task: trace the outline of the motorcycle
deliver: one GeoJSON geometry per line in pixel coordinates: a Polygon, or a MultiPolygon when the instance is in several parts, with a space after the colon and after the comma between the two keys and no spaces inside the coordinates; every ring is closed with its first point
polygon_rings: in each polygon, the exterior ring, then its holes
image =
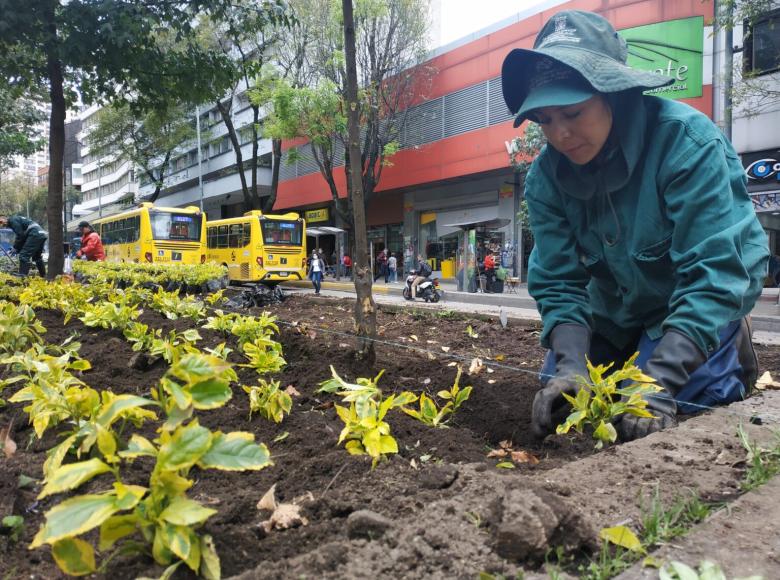
{"type": "MultiPolygon", "coordinates": [[[[438,289],[439,283],[438,277],[431,280],[427,278],[417,286],[416,297],[424,299],[425,302],[438,303],[442,296],[442,292],[438,289]]],[[[403,295],[406,300],[415,300],[412,296],[412,284],[417,276],[417,272],[413,271],[407,277],[403,291],[403,295]]]]}

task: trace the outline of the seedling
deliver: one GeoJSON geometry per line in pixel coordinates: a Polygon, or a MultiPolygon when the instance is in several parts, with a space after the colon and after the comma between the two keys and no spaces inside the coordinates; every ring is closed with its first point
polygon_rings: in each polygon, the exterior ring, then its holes
{"type": "Polygon", "coordinates": [[[575,398],[563,392],[564,397],[572,406],[572,412],[563,423],[556,428],[558,435],[567,433],[573,428],[581,434],[586,426],[592,426],[597,449],[601,449],[605,443],[614,443],[618,437],[612,422],[615,418],[625,413],[641,417],[651,418],[655,417],[647,409],[648,402],[644,397],[662,391],[653,378],[646,375],[634,364],[639,352],[625,362],[622,368],[611,373],[608,372],[614,364],[593,366],[590,361],[586,360],[590,380],[580,376],[575,378],[581,387],[575,398]],[[624,380],[629,384],[624,387],[619,386],[624,380]]]}
{"type": "Polygon", "coordinates": [[[14,354],[25,350],[34,344],[39,344],[43,341],[40,335],[46,332],[45,327],[36,318],[33,309],[26,305],[16,305],[5,302],[0,302],[0,353],[14,354]]]}
{"type": "Polygon", "coordinates": [[[685,534],[696,524],[707,518],[717,506],[713,504],[704,502],[696,493],[691,492],[690,496],[682,496],[675,498],[670,504],[665,505],[660,496],[659,490],[656,488],[650,499],[649,506],[644,499],[640,502],[641,516],[642,540],[644,545],[651,546],[660,545],[685,534]]]}
{"type": "Polygon", "coordinates": [[[24,528],[24,519],[22,516],[14,515],[10,515],[2,518],[0,527],[3,533],[8,536],[11,543],[16,543],[20,538],[24,528]]]}
{"type": "Polygon", "coordinates": [[[279,423],[282,421],[285,415],[290,413],[292,406],[292,400],[289,394],[280,388],[280,382],[273,380],[269,382],[261,378],[258,386],[242,386],[243,390],[248,393],[250,404],[250,420],[253,412],[258,412],[267,419],[279,423]]]}
{"type": "Polygon", "coordinates": [[[746,492],[764,484],[780,472],[780,433],[775,433],[775,443],[773,447],[768,449],[763,448],[756,442],[750,440],[742,425],[738,425],[737,434],[741,443],[747,453],[747,469],[740,487],[746,492]]]}
{"type": "Polygon", "coordinates": [[[471,338],[475,339],[479,338],[479,334],[475,332],[471,325],[468,325],[466,329],[466,334],[471,338]]]}
{"type": "MultiPolygon", "coordinates": [[[[462,374],[462,370],[459,366],[453,386],[448,390],[438,391],[437,396],[447,401],[440,409],[432,398],[423,393],[419,396],[419,409],[414,409],[406,407],[401,408],[405,413],[426,424],[433,427],[446,427],[445,423],[452,418],[452,416],[469,397],[472,389],[471,385],[461,389],[459,383],[462,374]]],[[[404,393],[410,395],[412,393],[404,393]]]]}

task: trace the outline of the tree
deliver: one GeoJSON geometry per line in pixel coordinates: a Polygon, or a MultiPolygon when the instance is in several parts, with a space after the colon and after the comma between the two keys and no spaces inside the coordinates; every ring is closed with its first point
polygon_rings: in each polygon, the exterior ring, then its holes
{"type": "Polygon", "coordinates": [[[38,186],[34,178],[23,176],[17,176],[10,179],[3,179],[0,183],[0,214],[5,215],[19,214],[27,216],[39,223],[44,223],[46,216],[46,188],[38,186]]]}
{"type": "Polygon", "coordinates": [[[25,97],[25,90],[15,86],[7,79],[0,78],[0,173],[13,166],[13,157],[20,155],[29,155],[41,149],[43,144],[38,126],[45,118],[44,113],[39,109],[35,100],[25,97]]]}
{"type": "Polygon", "coordinates": [[[355,238],[355,276],[356,300],[354,313],[358,340],[358,357],[368,359],[373,365],[375,353],[373,340],[376,336],[376,306],[371,292],[373,277],[368,252],[368,244],[363,185],[360,163],[360,112],[361,104],[358,99],[358,87],[356,61],[355,34],[352,0],[342,0],[343,12],[346,65],[346,102],[348,133],[348,155],[350,166],[347,172],[349,178],[348,187],[350,200],[352,200],[355,238]]]}
{"type": "Polygon", "coordinates": [[[106,151],[115,150],[121,158],[128,159],[147,176],[155,188],[148,201],[154,202],[160,194],[173,152],[183,144],[191,141],[196,137],[192,117],[187,115],[187,109],[182,105],[171,103],[144,113],[133,111],[128,103],[124,102],[105,107],[99,111],[97,125],[88,133],[88,141],[91,149],[98,151],[106,151]]]}
{"type": "MultiPolygon", "coordinates": [[[[364,195],[363,204],[368,205],[380,181],[383,169],[391,163],[390,159],[398,150],[411,105],[418,98],[423,97],[430,81],[432,70],[420,65],[426,54],[428,3],[422,0],[357,0],[354,7],[356,46],[356,74],[358,78],[361,128],[359,165],[364,195]]],[[[312,79],[310,87],[297,88],[288,83],[280,83],[279,94],[270,99],[273,105],[265,129],[271,137],[286,139],[303,136],[311,143],[314,159],[330,190],[336,211],[344,223],[351,227],[353,210],[351,198],[339,195],[335,177],[342,164],[347,174],[350,168],[345,103],[346,97],[346,80],[342,8],[335,3],[322,2],[331,9],[321,11],[311,41],[307,46],[308,71],[312,79]]]]}
{"type": "Polygon", "coordinates": [[[239,0],[232,5],[219,22],[203,23],[207,45],[221,51],[231,65],[230,72],[231,84],[227,96],[218,95],[215,104],[225,125],[236,159],[236,165],[243,193],[245,211],[261,208],[261,197],[258,190],[258,139],[261,133],[260,124],[261,103],[246,96],[253,115],[252,123],[247,127],[252,145],[252,153],[248,160],[251,184],[247,185],[245,173],[246,169],[242,151],[242,140],[234,124],[232,113],[239,89],[250,92],[257,83],[262,82],[267,51],[277,42],[279,29],[289,25],[289,19],[282,9],[275,19],[259,18],[252,10],[253,3],[248,0],[239,0]]]}
{"type": "MultiPolygon", "coordinates": [[[[233,5],[233,0],[191,0],[187,2],[125,2],[121,0],[3,0],[0,18],[0,76],[25,80],[29,86],[47,83],[51,108],[49,131],[50,172],[47,209],[50,240],[49,276],[54,277],[63,271],[63,225],[62,221],[64,126],[66,107],[75,98],[76,88],[86,103],[102,98],[133,95],[133,107],[150,110],[171,99],[183,102],[202,103],[225,91],[231,78],[230,64],[224,55],[199,47],[195,26],[199,15],[219,22],[226,18],[233,5]],[[176,39],[176,50],[169,50],[157,37],[166,33],[176,39]]],[[[276,20],[284,7],[280,0],[249,6],[247,13],[262,19],[276,20]]]]}

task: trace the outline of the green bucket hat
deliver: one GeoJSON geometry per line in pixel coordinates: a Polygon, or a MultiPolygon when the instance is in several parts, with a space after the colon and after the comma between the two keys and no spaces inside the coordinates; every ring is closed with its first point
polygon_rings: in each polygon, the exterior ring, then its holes
{"type": "Polygon", "coordinates": [[[625,64],[628,52],[626,43],[609,22],[600,15],[590,12],[572,10],[559,12],[547,21],[536,38],[533,49],[513,49],[504,60],[502,67],[502,87],[504,99],[511,113],[517,115],[513,126],[518,126],[528,118],[528,111],[545,106],[565,106],[584,101],[597,93],[612,93],[637,88],[645,90],[665,86],[674,82],[672,78],[650,72],[633,69],[625,64]]]}

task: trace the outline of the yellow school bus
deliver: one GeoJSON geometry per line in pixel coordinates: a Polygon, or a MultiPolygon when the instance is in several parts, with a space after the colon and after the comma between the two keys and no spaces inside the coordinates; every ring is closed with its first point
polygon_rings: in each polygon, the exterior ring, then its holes
{"type": "Polygon", "coordinates": [[[207,239],[206,256],[208,260],[227,266],[230,281],[257,282],[273,285],[290,280],[302,280],[305,276],[305,222],[297,213],[275,214],[265,214],[255,209],[239,217],[207,222],[207,239]]]}
{"type": "Polygon", "coordinates": [[[94,221],[93,226],[100,235],[105,251],[107,261],[118,262],[175,263],[194,264],[205,262],[204,246],[206,227],[205,217],[198,207],[192,206],[184,208],[158,207],[151,203],[142,203],[137,208],[94,221]]]}

